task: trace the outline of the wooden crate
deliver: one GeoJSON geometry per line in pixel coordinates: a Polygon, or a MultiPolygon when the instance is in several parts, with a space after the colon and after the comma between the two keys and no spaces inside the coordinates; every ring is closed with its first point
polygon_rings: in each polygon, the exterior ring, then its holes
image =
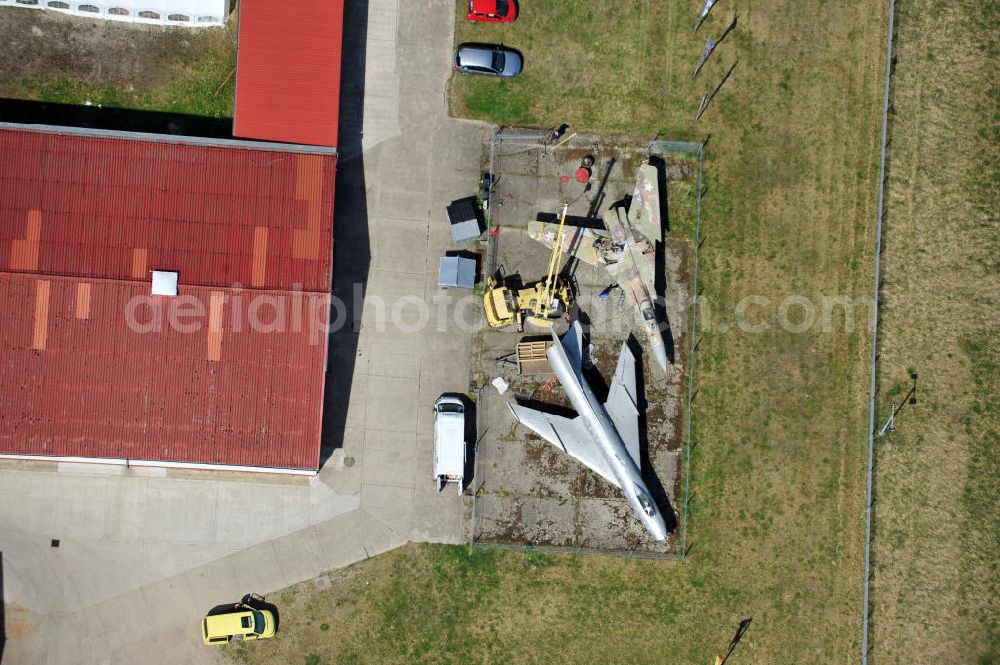
{"type": "Polygon", "coordinates": [[[517,348],[517,360],[519,373],[523,375],[548,374],[553,373],[546,353],[552,341],[543,341],[523,341],[518,343],[517,348]]]}

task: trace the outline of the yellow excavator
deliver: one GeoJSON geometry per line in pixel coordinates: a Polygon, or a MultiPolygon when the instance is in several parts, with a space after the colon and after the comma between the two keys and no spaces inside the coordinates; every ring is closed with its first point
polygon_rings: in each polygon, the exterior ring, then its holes
{"type": "Polygon", "coordinates": [[[490,277],[484,297],[484,303],[488,324],[495,329],[516,323],[518,331],[522,331],[524,323],[543,329],[551,328],[554,321],[566,314],[571,304],[572,294],[569,285],[557,275],[563,254],[563,234],[568,205],[564,205],[546,276],[544,280],[516,291],[490,277]]]}

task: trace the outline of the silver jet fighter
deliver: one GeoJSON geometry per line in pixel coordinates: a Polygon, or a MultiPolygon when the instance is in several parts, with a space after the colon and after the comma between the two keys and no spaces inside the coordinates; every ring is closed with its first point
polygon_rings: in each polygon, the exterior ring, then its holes
{"type": "MultiPolygon", "coordinates": [[[[661,218],[656,166],[644,162],[637,170],[635,185],[628,210],[619,205],[609,208],[603,216],[605,230],[574,227],[566,227],[563,234],[563,250],[587,264],[604,267],[636,309],[649,345],[649,352],[663,371],[667,371],[668,360],[662,334],[663,324],[657,320],[654,306],[656,245],[662,241],[661,218]]],[[[551,248],[556,242],[556,224],[534,221],[528,224],[529,236],[551,248]]]]}
{"type": "Polygon", "coordinates": [[[606,403],[600,404],[582,374],[582,329],[577,321],[560,342],[553,331],[554,343],[546,353],[553,369],[579,416],[572,419],[546,413],[512,403],[507,403],[516,420],[620,488],[641,522],[656,541],[666,541],[667,535],[665,521],[641,477],[639,465],[639,414],[636,386],[635,359],[624,343],[606,403]]]}

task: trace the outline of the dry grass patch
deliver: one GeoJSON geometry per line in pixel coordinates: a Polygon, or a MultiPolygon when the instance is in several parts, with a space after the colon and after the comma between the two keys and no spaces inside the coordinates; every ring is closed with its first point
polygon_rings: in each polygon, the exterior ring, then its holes
{"type": "Polygon", "coordinates": [[[898,66],[895,81],[895,116],[886,238],[880,403],[885,411],[890,400],[899,401],[909,388],[908,373],[919,371],[919,403],[900,414],[898,430],[878,444],[873,640],[878,665],[897,663],[1000,663],[1000,435],[995,401],[1000,367],[1000,280],[997,273],[1000,184],[1000,92],[996,79],[1000,11],[995,3],[918,1],[899,5],[898,66]]]}

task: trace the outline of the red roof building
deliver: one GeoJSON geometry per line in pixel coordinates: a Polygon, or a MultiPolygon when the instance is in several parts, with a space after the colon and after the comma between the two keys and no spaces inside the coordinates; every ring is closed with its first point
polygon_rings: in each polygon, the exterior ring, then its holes
{"type": "Polygon", "coordinates": [[[281,145],[265,150],[234,142],[205,145],[171,137],[0,126],[0,308],[0,367],[5,380],[0,400],[0,456],[97,459],[118,462],[313,472],[318,468],[327,344],[326,317],[332,273],[333,211],[335,156],[281,145]],[[177,273],[176,296],[152,294],[151,272],[177,273]]]}
{"type": "Polygon", "coordinates": [[[240,3],[236,92],[233,134],[241,137],[301,144],[335,147],[337,143],[344,5],[343,0],[319,2],[303,0],[247,0],[240,3]]]}

